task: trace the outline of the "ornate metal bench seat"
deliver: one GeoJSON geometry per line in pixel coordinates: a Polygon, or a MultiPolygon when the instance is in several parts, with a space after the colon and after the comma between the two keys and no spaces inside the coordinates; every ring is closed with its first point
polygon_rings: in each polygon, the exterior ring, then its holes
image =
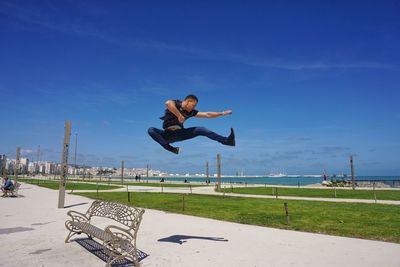
{"type": "Polygon", "coordinates": [[[97,200],[95,200],[85,214],[75,211],[70,211],[66,214],[72,218],[65,222],[66,228],[70,231],[65,241],[67,243],[73,235],[84,233],[90,238],[97,238],[103,242],[104,251],[110,256],[106,265],[109,266],[114,262],[125,258],[131,260],[135,266],[139,266],[136,248],[136,239],[139,226],[141,222],[144,211],[144,209],[141,209],[127,206],[119,203],[97,200]],[[120,223],[123,227],[116,225],[110,225],[102,229],[93,225],[90,220],[94,216],[103,217],[111,219],[120,223]]]}

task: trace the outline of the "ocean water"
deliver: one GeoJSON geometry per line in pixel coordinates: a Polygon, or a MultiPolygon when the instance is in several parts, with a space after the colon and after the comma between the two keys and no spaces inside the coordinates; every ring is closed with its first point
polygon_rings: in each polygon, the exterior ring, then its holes
{"type": "MultiPolygon", "coordinates": [[[[281,185],[294,185],[292,186],[300,185],[300,186],[320,183],[323,181],[323,177],[304,177],[298,176],[300,177],[221,177],[221,182],[231,184],[229,183],[242,184],[258,184],[281,185]]],[[[389,185],[400,186],[400,176],[360,176],[356,177],[356,181],[381,181],[389,185]]],[[[172,181],[182,182],[186,180],[189,182],[206,182],[206,177],[163,177],[165,182],[174,182],[172,181]]],[[[159,181],[161,177],[142,177],[142,180],[159,181]]],[[[351,180],[351,177],[342,178],[335,177],[327,180],[351,180]]],[[[212,183],[217,182],[217,178],[213,177],[210,177],[210,182],[212,183]]]]}

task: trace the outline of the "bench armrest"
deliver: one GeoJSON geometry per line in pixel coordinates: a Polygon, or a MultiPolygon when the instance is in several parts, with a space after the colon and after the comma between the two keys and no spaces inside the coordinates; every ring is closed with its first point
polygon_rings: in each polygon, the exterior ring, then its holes
{"type": "Polygon", "coordinates": [[[105,232],[109,233],[110,234],[116,239],[121,240],[130,240],[134,239],[134,237],[131,233],[129,229],[124,228],[114,225],[110,225],[105,228],[105,232]]]}
{"type": "Polygon", "coordinates": [[[110,225],[105,228],[105,232],[111,235],[112,239],[105,242],[103,244],[111,250],[114,254],[118,255],[134,254],[136,253],[136,239],[129,230],[130,229],[125,229],[118,226],[112,225],[110,225]]]}
{"type": "Polygon", "coordinates": [[[90,220],[85,214],[75,211],[71,210],[69,211],[68,211],[67,215],[69,215],[72,219],[72,221],[87,222],[91,221],[90,220]]]}

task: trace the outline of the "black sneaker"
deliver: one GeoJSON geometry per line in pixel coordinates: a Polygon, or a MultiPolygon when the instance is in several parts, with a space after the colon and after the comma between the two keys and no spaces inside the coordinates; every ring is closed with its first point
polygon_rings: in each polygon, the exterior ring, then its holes
{"type": "Polygon", "coordinates": [[[180,148],[178,147],[174,147],[172,151],[170,151],[176,154],[179,154],[180,150],[180,148]]]}
{"type": "Polygon", "coordinates": [[[227,139],[226,145],[233,146],[235,146],[235,136],[233,128],[231,128],[231,132],[227,139]]]}
{"type": "Polygon", "coordinates": [[[180,149],[178,148],[180,147],[174,147],[168,144],[163,146],[166,150],[167,150],[173,153],[178,154],[180,149]]]}

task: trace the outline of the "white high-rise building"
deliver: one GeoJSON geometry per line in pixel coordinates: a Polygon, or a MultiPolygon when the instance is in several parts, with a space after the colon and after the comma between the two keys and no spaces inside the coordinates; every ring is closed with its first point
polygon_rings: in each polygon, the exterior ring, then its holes
{"type": "Polygon", "coordinates": [[[19,168],[22,173],[22,174],[26,174],[28,171],[29,163],[30,163],[28,158],[22,158],[21,157],[20,162],[19,168]]]}

